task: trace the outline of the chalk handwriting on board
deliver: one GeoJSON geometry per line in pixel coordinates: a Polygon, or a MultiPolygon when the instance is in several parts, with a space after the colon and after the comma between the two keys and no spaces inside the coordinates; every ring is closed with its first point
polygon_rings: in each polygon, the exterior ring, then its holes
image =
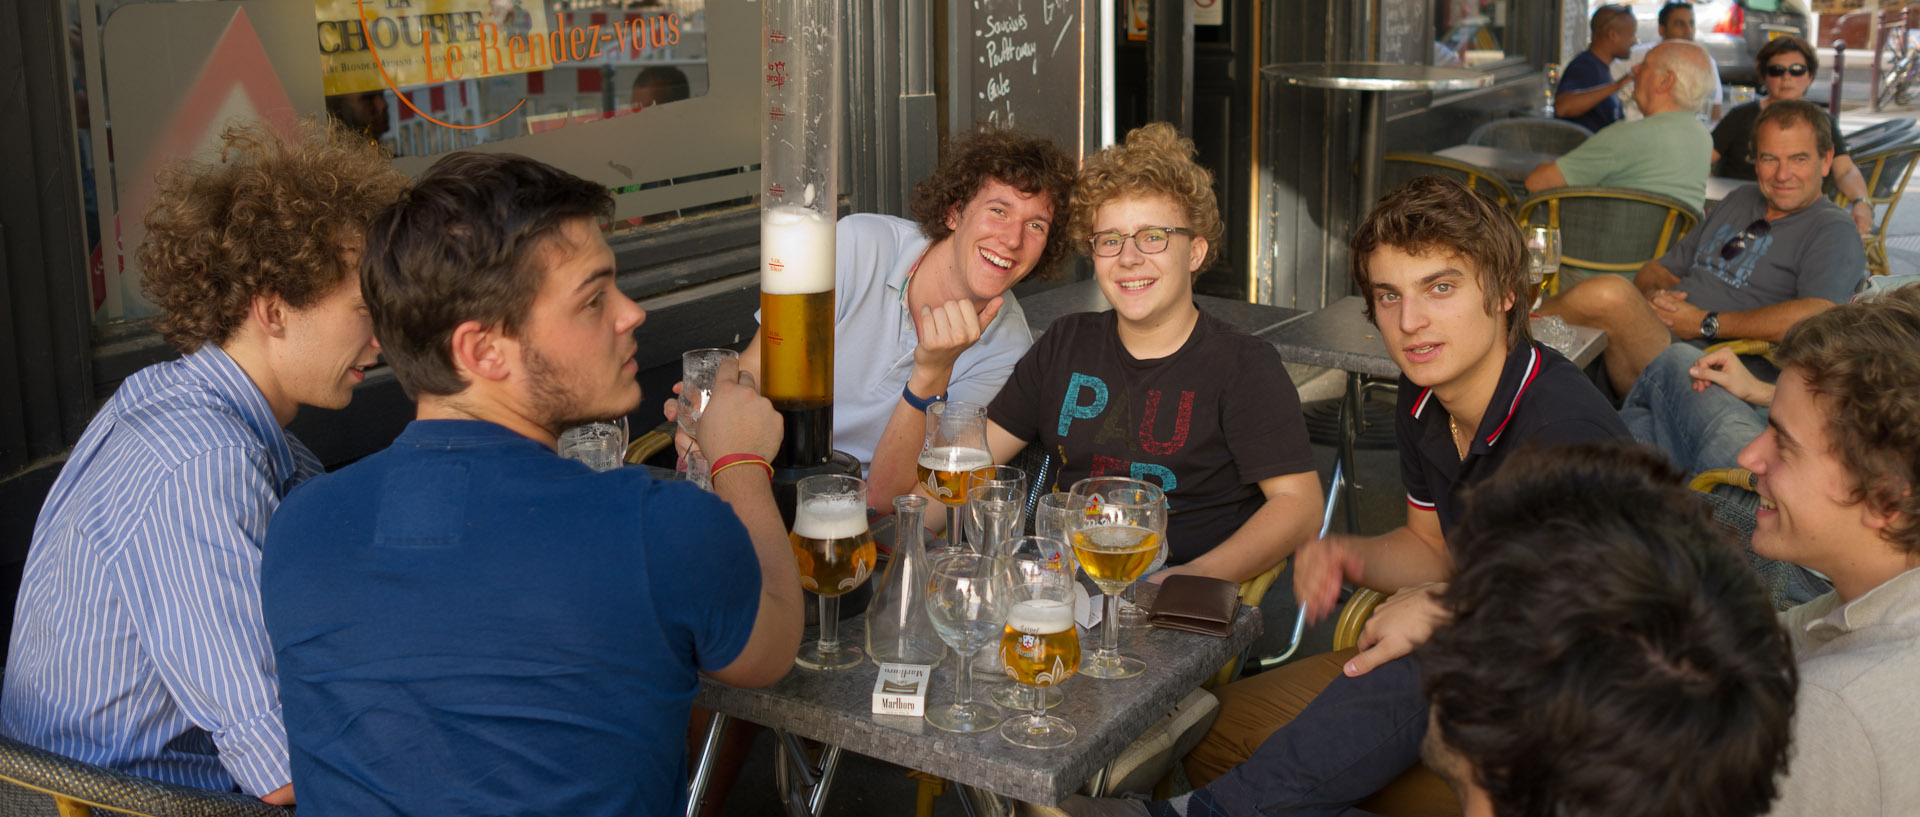
{"type": "Polygon", "coordinates": [[[1078,83],[1060,81],[1079,72],[1079,49],[1069,47],[1063,56],[1062,44],[1077,44],[1077,11],[1084,0],[972,0],[973,53],[977,58],[971,86],[975,93],[974,118],[1002,125],[1020,125],[1023,118],[1029,120],[1026,126],[1042,131],[1061,130],[1061,135],[1076,132],[1082,90],[1078,83]],[[1057,124],[1051,121],[1062,116],[1069,117],[1057,124]]]}
{"type": "Polygon", "coordinates": [[[1424,53],[1422,30],[1426,27],[1424,9],[1414,7],[1414,3],[1407,0],[1379,0],[1379,39],[1377,45],[1377,59],[1389,62],[1419,62],[1424,53]]]}

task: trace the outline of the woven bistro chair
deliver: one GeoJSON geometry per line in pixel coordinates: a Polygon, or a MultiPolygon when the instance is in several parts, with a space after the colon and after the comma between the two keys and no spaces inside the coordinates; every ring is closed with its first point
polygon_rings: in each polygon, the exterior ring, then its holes
{"type": "Polygon", "coordinates": [[[136,817],[291,817],[295,810],[268,805],[254,797],[236,793],[211,791],[165,783],[88,764],[0,736],[0,813],[12,817],[81,817],[120,815],[136,817]]]}
{"type": "Polygon", "coordinates": [[[1564,155],[1582,144],[1593,133],[1585,127],[1565,120],[1544,118],[1513,118],[1489,122],[1478,127],[1468,137],[1467,144],[1505,149],[1564,155]]]}
{"type": "Polygon", "coordinates": [[[1382,190],[1395,189],[1417,177],[1425,175],[1438,175],[1456,180],[1494,201],[1504,210],[1511,211],[1518,198],[1513,189],[1493,170],[1435,154],[1407,152],[1396,152],[1385,155],[1381,185],[1382,190]]]}
{"type": "MultiPolygon", "coordinates": [[[[1914,168],[1916,156],[1920,156],[1920,140],[1853,155],[1853,159],[1865,177],[1868,191],[1868,199],[1875,207],[1878,217],[1870,235],[1863,239],[1868,269],[1873,275],[1886,275],[1890,273],[1886,242],[1892,217],[1914,168]]],[[[1848,204],[1844,196],[1835,195],[1837,203],[1848,204]]]]}
{"type": "Polygon", "coordinates": [[[1673,242],[1700,223],[1703,215],[1696,207],[1671,197],[1633,189],[1598,187],[1560,187],[1531,196],[1518,205],[1515,212],[1521,224],[1559,227],[1562,248],[1561,271],[1545,284],[1545,293],[1557,294],[1593,274],[1605,272],[1631,275],[1647,262],[1663,255],[1673,242]]]}

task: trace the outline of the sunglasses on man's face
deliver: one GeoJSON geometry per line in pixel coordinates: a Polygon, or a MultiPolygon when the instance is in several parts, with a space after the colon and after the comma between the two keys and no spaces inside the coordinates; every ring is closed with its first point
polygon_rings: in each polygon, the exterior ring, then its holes
{"type": "Polygon", "coordinates": [[[1796,78],[1805,76],[1810,72],[1806,64],[1794,64],[1790,65],[1769,65],[1764,69],[1767,77],[1778,78],[1789,74],[1796,78]]]}
{"type": "Polygon", "coordinates": [[[1745,252],[1754,240],[1766,235],[1770,232],[1771,224],[1763,218],[1752,223],[1743,231],[1727,242],[1722,248],[1720,254],[1723,259],[1731,261],[1745,252]]]}

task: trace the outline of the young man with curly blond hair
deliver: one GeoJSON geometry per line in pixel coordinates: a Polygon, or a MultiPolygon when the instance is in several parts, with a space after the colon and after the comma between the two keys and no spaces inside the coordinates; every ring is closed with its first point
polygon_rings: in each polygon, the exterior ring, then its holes
{"type": "Polygon", "coordinates": [[[1294,386],[1273,346],[1199,310],[1193,299],[1193,280],[1214,260],[1223,231],[1209,173],[1194,161],[1195,145],[1161,122],[1131,131],[1124,142],[1088,157],[1075,190],[1069,234],[1092,257],[1096,279],[1112,310],[1065,316],[1054,323],[1021,361],[989,409],[988,445],[996,461],[1006,462],[1031,441],[1061,459],[1061,485],[1090,476],[1127,476],[1159,484],[1169,497],[1169,567],[1149,578],[1155,582],[1175,573],[1192,573],[1239,582],[1263,572],[1293,552],[1314,530],[1322,495],[1294,386]]]}
{"type": "Polygon", "coordinates": [[[303,405],[343,409],[378,354],[357,274],[365,224],[405,186],[379,151],[339,132],[308,125],[295,141],[257,125],[229,128],[218,162],[177,165],[165,174],[139,250],[145,293],[160,310],[155,327],[183,356],[136,372],[102,406],[67,459],[37,520],[19,595],[0,709],[0,730],[15,739],[83,761],[180,785],[245,792],[279,804],[292,803],[287,745],[259,589],[261,545],[268,521],[290,489],[323,471],[315,455],[283,430],[303,405]]]}

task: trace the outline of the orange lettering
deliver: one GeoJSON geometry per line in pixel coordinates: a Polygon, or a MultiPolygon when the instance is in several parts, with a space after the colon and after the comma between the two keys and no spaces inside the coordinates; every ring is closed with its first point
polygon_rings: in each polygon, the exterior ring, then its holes
{"type": "Polygon", "coordinates": [[[515,71],[522,70],[521,59],[528,54],[528,44],[525,38],[519,35],[514,35],[508,39],[509,60],[512,67],[515,71]]]}
{"type": "Polygon", "coordinates": [[[498,29],[496,24],[489,21],[480,23],[475,37],[480,43],[479,50],[480,74],[489,75],[488,58],[491,54],[494,66],[493,73],[504,73],[507,69],[502,57],[501,50],[498,40],[498,29]]]}
{"type": "Polygon", "coordinates": [[[584,29],[575,27],[569,36],[570,42],[567,51],[571,60],[578,61],[585,59],[586,55],[581,50],[585,43],[588,32],[584,29]]]}
{"type": "Polygon", "coordinates": [[[464,61],[462,48],[458,46],[449,46],[446,50],[447,69],[449,80],[460,79],[459,71],[464,61]]]}
{"type": "Polygon", "coordinates": [[[667,17],[667,22],[671,32],[668,42],[670,45],[679,43],[680,35],[677,14],[669,14],[667,17]]]}
{"type": "Polygon", "coordinates": [[[431,29],[424,29],[423,48],[425,52],[425,63],[428,83],[443,80],[435,77],[434,72],[435,57],[431,43],[431,29]]]}

